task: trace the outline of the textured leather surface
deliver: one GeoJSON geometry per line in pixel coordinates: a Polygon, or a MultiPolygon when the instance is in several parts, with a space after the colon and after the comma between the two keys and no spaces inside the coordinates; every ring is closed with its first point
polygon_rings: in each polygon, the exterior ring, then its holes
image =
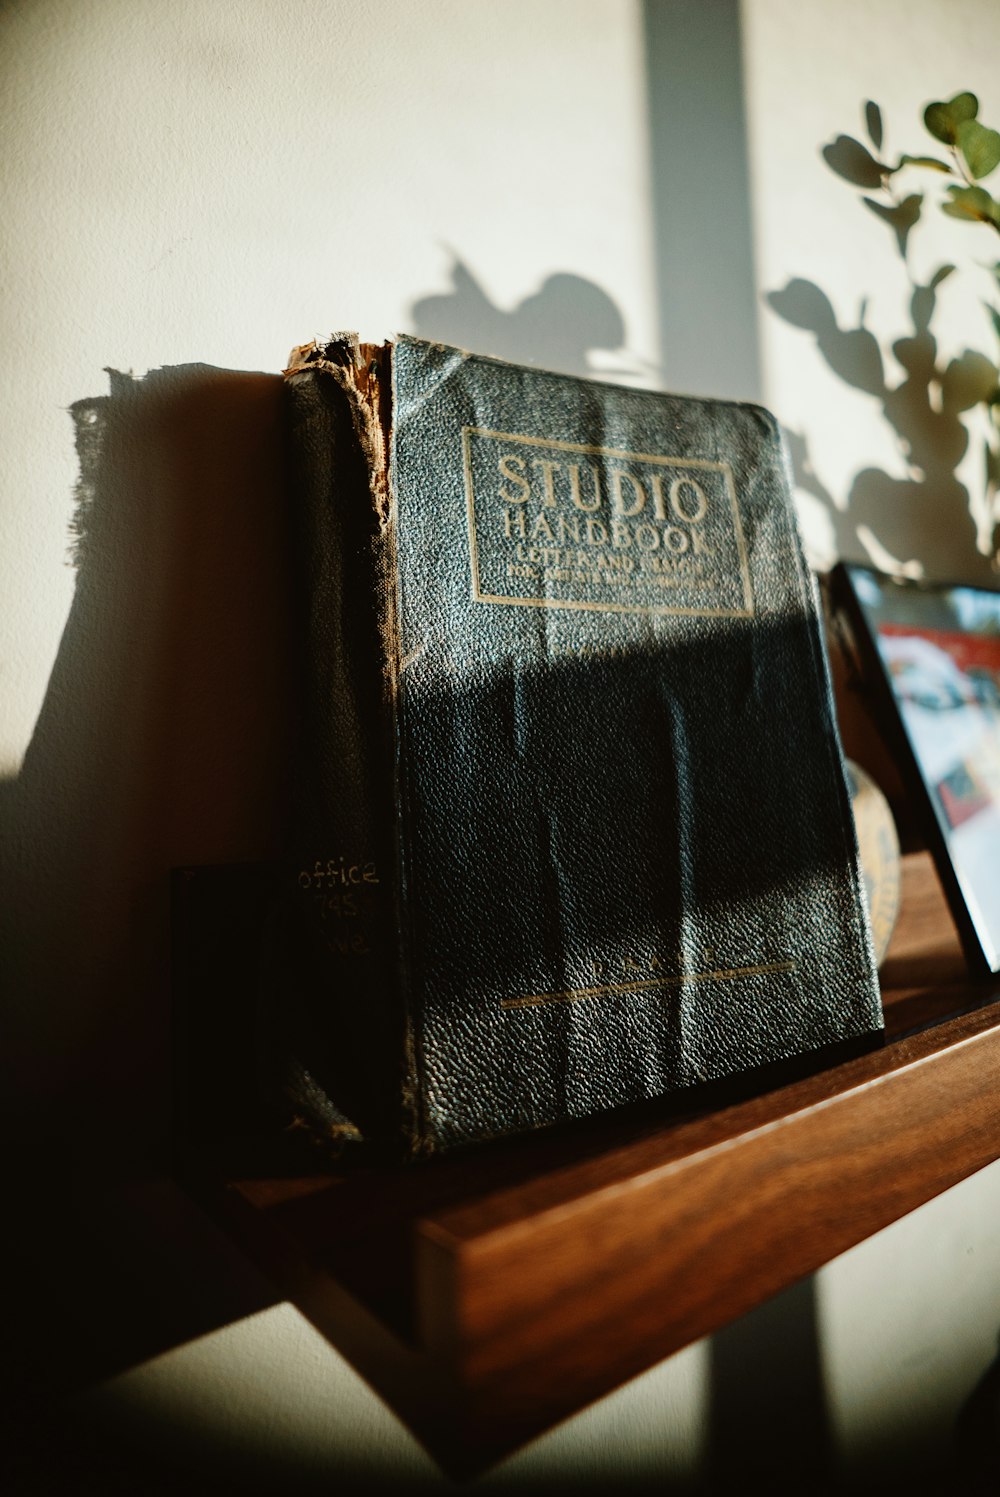
{"type": "MultiPolygon", "coordinates": [[[[401,1047],[396,1026],[409,1026],[415,1139],[440,1148],[635,1101],[875,1030],[882,1021],[813,587],[800,555],[779,432],[761,409],[627,390],[520,368],[403,337],[394,348],[394,472],[398,638],[345,610],[342,600],[373,584],[362,568],[324,600],[314,642],[362,672],[378,668],[379,639],[399,652],[396,711],[368,696],[364,720],[383,724],[371,752],[349,714],[339,732],[336,702],[365,700],[365,681],[317,680],[333,715],[314,729],[337,768],[325,797],[330,825],[349,807],[340,845],[392,864],[395,918],[382,907],[382,939],[393,945],[348,982],[347,1009],[375,1008],[343,1046],[341,1058],[371,1044],[401,1047]],[[355,648],[358,627],[375,641],[367,655],[355,648]]],[[[368,1060],[347,1067],[388,1100],[374,1111],[353,1086],[346,1113],[389,1119],[392,1077],[368,1060]]],[[[329,485],[337,483],[324,452],[326,416],[307,439],[329,485]]],[[[325,994],[327,1028],[337,1030],[345,1004],[325,994]]],[[[349,561],[326,552],[323,568],[356,567],[371,539],[349,561]]],[[[306,1039],[315,1049],[325,1021],[317,1012],[306,1039]]]]}

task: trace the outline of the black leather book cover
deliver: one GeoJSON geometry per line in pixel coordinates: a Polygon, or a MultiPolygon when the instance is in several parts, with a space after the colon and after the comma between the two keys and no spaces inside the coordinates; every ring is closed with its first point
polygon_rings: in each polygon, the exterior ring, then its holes
{"type": "Polygon", "coordinates": [[[406,1138],[412,1151],[440,1149],[648,1098],[868,1033],[882,1025],[879,997],[813,583],[801,557],[779,429],[764,410],[584,382],[403,337],[378,356],[345,338],[301,352],[288,376],[295,504],[301,511],[305,707],[300,804],[288,873],[294,958],[284,962],[280,1046],[303,1105],[336,1137],[406,1138]]]}

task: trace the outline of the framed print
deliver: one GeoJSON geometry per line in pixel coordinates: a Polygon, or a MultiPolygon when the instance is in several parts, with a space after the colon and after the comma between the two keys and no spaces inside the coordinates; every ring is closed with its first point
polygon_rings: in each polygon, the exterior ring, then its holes
{"type": "Polygon", "coordinates": [[[962,585],[949,586],[897,580],[857,564],[840,564],[832,578],[836,597],[847,607],[862,654],[865,672],[882,696],[887,725],[927,835],[971,967],[981,973],[1000,971],[1000,592],[962,585]]]}

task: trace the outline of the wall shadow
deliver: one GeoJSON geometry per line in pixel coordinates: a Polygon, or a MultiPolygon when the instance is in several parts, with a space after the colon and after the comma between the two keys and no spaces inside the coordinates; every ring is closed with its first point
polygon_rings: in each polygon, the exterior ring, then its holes
{"type": "Polygon", "coordinates": [[[269,1291],[226,1248],[162,1177],[170,1111],[170,1058],[168,870],[178,862],[240,862],[273,854],[283,817],[288,706],[285,571],[275,560],[285,551],[278,377],[188,365],[154,371],[140,381],[110,371],[110,393],[80,400],[70,409],[80,461],[71,553],[77,570],[75,593],[35,731],[18,778],[0,786],[0,830],[7,1037],[4,1053],[8,1170],[19,1200],[19,1234],[7,1234],[21,1288],[12,1316],[18,1384],[86,1381],[268,1303],[269,1291]]]}
{"type": "Polygon", "coordinates": [[[823,1378],[821,1338],[814,1278],[808,1277],[713,1335],[711,1343],[711,1386],[706,1482],[707,1490],[722,1493],[748,1488],[776,1494],[809,1493],[818,1495],[835,1492],[834,1449],[823,1378]]]}
{"type": "Polygon", "coordinates": [[[9,902],[5,946],[15,974],[17,1042],[10,1055],[12,1091],[71,1109],[76,1134],[99,1122],[110,1141],[162,1132],[165,1122],[166,870],[179,862],[253,859],[273,850],[280,825],[288,709],[285,575],[275,561],[285,544],[276,377],[187,366],[155,371],[139,381],[111,372],[111,394],[79,401],[71,409],[81,467],[72,529],[76,590],[41,712],[19,776],[0,791],[9,902]]]}
{"type": "Polygon", "coordinates": [[[891,345],[902,376],[889,375],[878,341],[861,319],[855,327],[841,327],[827,293],[809,280],[795,279],[766,297],[773,311],[789,324],[810,334],[830,371],[846,385],[877,401],[898,446],[904,478],[871,466],[856,473],[843,506],[838,504],[815,472],[804,435],[788,434],[797,485],[822,503],[832,525],[837,556],[938,579],[991,585],[996,579],[988,558],[979,551],[969,492],[955,472],[969,448],[970,434],[961,417],[992,392],[996,374],[988,360],[969,349],[945,364],[931,326],[937,307],[937,292],[946,272],[943,267],[924,284],[913,284],[909,305],[911,328],[891,345]]]}
{"type": "Polygon", "coordinates": [[[954,1428],[954,1468],[958,1474],[963,1492],[969,1497],[989,1497],[1000,1489],[1000,1348],[997,1354],[959,1409],[954,1428]]]}
{"type": "Polygon", "coordinates": [[[649,136],[651,205],[663,388],[718,398],[760,400],[762,395],[748,156],[739,0],[643,0],[643,16],[649,136]]]}

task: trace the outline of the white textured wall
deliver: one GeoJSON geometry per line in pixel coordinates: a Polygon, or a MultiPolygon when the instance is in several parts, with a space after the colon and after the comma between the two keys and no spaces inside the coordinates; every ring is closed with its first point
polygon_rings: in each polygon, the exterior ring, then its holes
{"type": "MultiPolygon", "coordinates": [[[[654,383],[665,288],[657,283],[642,9],[637,0],[412,0],[171,0],[24,0],[0,11],[6,113],[4,237],[2,515],[0,606],[0,768],[13,781],[31,737],[74,594],[66,540],[76,469],[68,405],[106,390],[105,366],[139,373],[169,364],[278,371],[292,342],[345,325],[373,337],[412,325],[414,301],[448,291],[453,254],[477,277],[488,299],[481,322],[513,309],[557,272],[594,281],[625,316],[625,346],[606,362],[654,383]]],[[[976,3],[750,0],[743,6],[757,306],[745,306],[740,348],[761,344],[767,398],[791,429],[807,436],[816,471],[837,505],[861,465],[899,461],[871,400],[845,388],[829,371],[807,335],[780,322],[762,300],[793,276],[815,280],[847,322],[868,294],[870,326],[890,337],[904,316],[906,295],[888,236],[817,157],[820,143],[858,125],[860,100],[871,95],[883,102],[897,149],[916,142],[918,108],[927,97],[970,85],[1000,106],[994,75],[1000,28],[994,6],[976,3]]],[[[919,1430],[938,1447],[995,1350],[1000,1280],[992,1232],[1000,1204],[996,1167],[843,1258],[820,1276],[820,1319],[835,1435],[849,1457],[919,1430]]],[[[359,1452],[374,1473],[437,1482],[425,1455],[343,1362],[289,1307],[277,1307],[171,1351],[107,1382],[77,1403],[93,1430],[129,1427],[157,1459],[173,1450],[179,1421],[218,1458],[240,1449],[288,1491],[307,1476],[334,1479],[359,1452]]],[[[679,1477],[695,1468],[707,1444],[708,1349],[698,1345],[544,1438],[482,1481],[486,1490],[539,1477],[679,1477]]],[[[124,939],[133,901],[126,871],[101,945],[71,954],[81,970],[124,939]]],[[[691,180],[659,214],[707,213],[712,184],[691,180]]],[[[720,387],[728,388],[727,340],[703,288],[705,336],[716,345],[720,387]]],[[[806,495],[802,506],[817,557],[830,547],[830,515],[806,495]]],[[[945,340],[961,348],[969,295],[949,289],[945,340]]],[[[38,939],[58,945],[65,908],[37,899],[38,939]]],[[[676,131],[699,131],[691,155],[704,164],[710,120],[683,118],[676,131]]],[[[63,724],[68,777],[73,738],[89,731],[83,716],[63,724]]],[[[780,1450],[781,1428],[762,1428],[761,1445],[780,1450]]],[[[767,1379],[753,1358],[746,1383],[767,1379]]],[[[45,762],[60,776],[58,744],[45,762]]]]}

